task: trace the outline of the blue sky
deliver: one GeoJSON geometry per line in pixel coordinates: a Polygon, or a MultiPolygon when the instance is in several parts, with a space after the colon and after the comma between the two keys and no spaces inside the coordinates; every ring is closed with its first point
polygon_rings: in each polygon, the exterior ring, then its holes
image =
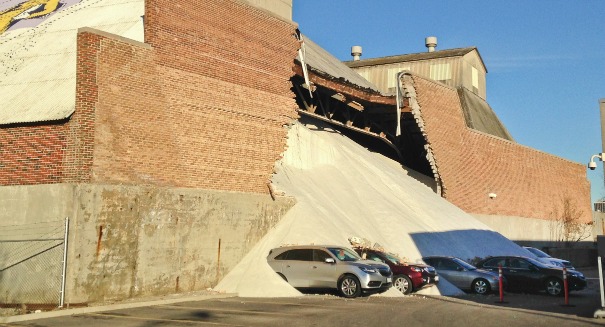
{"type": "MultiPolygon", "coordinates": [[[[403,0],[293,0],[293,20],[298,23],[301,31],[319,45],[341,60],[351,60],[350,49],[353,44],[363,46],[362,59],[427,51],[423,40],[428,36],[436,36],[438,40],[437,50],[474,46],[478,48],[487,68],[487,101],[518,143],[585,165],[592,155],[602,151],[599,100],[605,98],[605,0],[564,1],[560,0],[510,0],[504,1],[458,0],[454,1],[442,0],[407,1],[403,0]]],[[[591,184],[593,202],[605,196],[603,166],[600,161],[596,171],[587,170],[587,176],[591,184]]]]}

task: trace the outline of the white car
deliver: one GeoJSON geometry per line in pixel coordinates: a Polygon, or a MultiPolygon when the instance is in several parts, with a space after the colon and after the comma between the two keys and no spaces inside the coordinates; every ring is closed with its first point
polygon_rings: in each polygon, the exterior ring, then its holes
{"type": "Polygon", "coordinates": [[[538,261],[548,265],[560,268],[564,267],[569,270],[576,270],[573,266],[570,261],[565,260],[552,257],[546,253],[538,249],[531,247],[524,246],[523,248],[527,250],[531,253],[536,256],[538,261]]]}

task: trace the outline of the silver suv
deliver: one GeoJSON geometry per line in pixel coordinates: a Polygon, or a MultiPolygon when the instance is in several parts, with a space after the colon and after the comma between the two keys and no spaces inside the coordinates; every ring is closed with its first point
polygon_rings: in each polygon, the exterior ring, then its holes
{"type": "Polygon", "coordinates": [[[335,246],[307,245],[309,246],[289,246],[272,249],[267,258],[268,264],[285,280],[295,288],[312,288],[335,289],[344,297],[351,298],[359,296],[363,293],[382,293],[392,286],[392,273],[388,265],[368,260],[364,260],[352,250],[345,247],[335,246]]]}

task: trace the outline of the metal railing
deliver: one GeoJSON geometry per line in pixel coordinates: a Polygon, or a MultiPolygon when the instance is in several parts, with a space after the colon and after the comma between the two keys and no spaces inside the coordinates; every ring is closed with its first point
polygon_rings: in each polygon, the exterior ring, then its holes
{"type": "Polygon", "coordinates": [[[46,309],[63,306],[64,296],[68,219],[62,220],[24,224],[0,226],[0,307],[9,307],[33,309],[46,309]]]}

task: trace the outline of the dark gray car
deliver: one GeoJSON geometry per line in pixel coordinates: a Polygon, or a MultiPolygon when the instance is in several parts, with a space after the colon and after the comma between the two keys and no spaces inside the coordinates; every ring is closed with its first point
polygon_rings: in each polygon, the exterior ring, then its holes
{"type": "Polygon", "coordinates": [[[337,246],[307,245],[309,246],[289,246],[272,249],[267,258],[268,264],[285,280],[295,288],[312,288],[335,289],[344,297],[353,298],[365,293],[383,292],[392,286],[392,273],[388,265],[368,260],[363,260],[357,253],[345,247],[337,246]]]}
{"type": "Polygon", "coordinates": [[[487,294],[493,291],[498,291],[499,283],[498,274],[487,270],[478,269],[470,264],[456,257],[444,256],[432,256],[428,257],[424,257],[423,261],[435,268],[440,276],[444,278],[457,287],[463,290],[469,290],[479,294],[487,294]]]}

